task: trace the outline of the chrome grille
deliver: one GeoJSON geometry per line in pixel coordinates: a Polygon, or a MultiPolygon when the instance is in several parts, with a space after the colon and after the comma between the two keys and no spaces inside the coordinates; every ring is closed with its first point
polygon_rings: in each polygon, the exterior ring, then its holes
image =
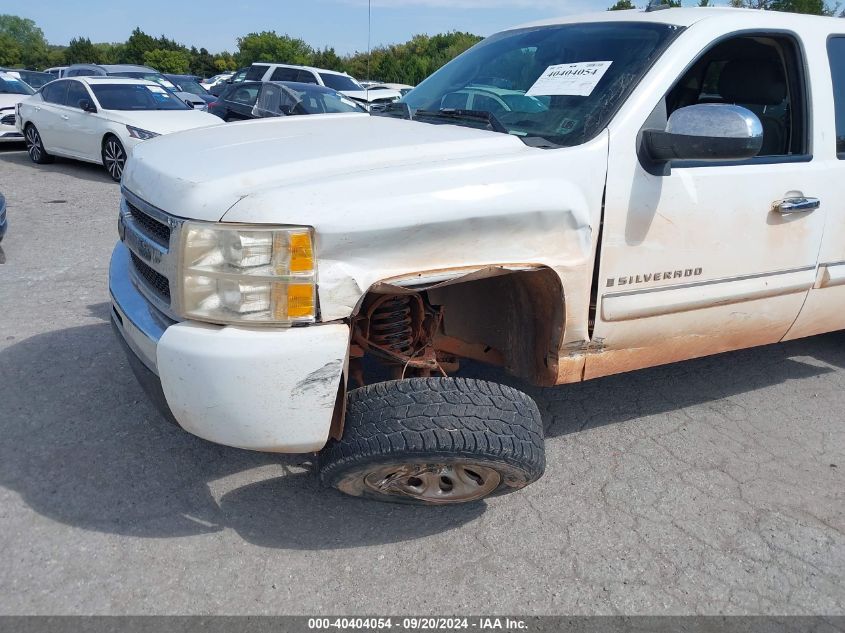
{"type": "Polygon", "coordinates": [[[171,215],[155,207],[124,188],[120,211],[120,232],[123,243],[129,249],[131,256],[130,272],[132,280],[138,289],[152,305],[170,319],[178,320],[178,293],[174,292],[174,285],[178,263],[176,250],[179,243],[179,235],[184,219],[171,215]]]}
{"type": "Polygon", "coordinates": [[[131,260],[136,270],[147,283],[165,300],[169,303],[171,298],[170,291],[170,287],[168,279],[143,262],[135,253],[131,253],[131,260]]]}
{"type": "Polygon", "coordinates": [[[170,227],[166,224],[157,220],[139,209],[127,201],[127,206],[132,217],[142,231],[149,237],[153,239],[165,247],[169,246],[171,231],[170,227]]]}

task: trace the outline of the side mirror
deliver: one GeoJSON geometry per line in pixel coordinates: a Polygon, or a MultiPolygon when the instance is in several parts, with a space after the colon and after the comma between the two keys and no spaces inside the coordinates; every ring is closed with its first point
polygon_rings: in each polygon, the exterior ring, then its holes
{"type": "Polygon", "coordinates": [[[714,161],[747,159],[756,156],[762,148],[763,130],[761,122],[753,112],[740,106],[725,104],[699,104],[678,109],[670,115],[665,131],[655,130],[643,130],[643,142],[646,155],[656,162],[666,162],[674,160],[693,160],[714,161]]]}
{"type": "Polygon", "coordinates": [[[97,109],[95,105],[88,99],[83,99],[78,102],[79,108],[86,112],[92,113],[96,113],[97,109]]]}

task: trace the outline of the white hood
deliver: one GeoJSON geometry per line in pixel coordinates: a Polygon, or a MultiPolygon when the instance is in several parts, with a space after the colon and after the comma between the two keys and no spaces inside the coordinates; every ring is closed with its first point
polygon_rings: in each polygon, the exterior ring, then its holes
{"type": "Polygon", "coordinates": [[[193,110],[166,110],[132,111],[102,110],[103,117],[116,122],[136,127],[163,135],[196,128],[223,124],[222,120],[214,115],[191,109],[193,110]]]}
{"type": "Polygon", "coordinates": [[[13,108],[18,103],[26,99],[31,95],[16,94],[0,93],[0,109],[13,108]]]}
{"type": "MultiPolygon", "coordinates": [[[[339,114],[272,118],[236,123],[155,139],[136,147],[123,175],[123,184],[141,198],[162,209],[179,216],[210,221],[218,221],[233,204],[245,197],[264,191],[309,184],[316,195],[330,179],[360,173],[373,189],[378,187],[377,171],[461,159],[524,153],[531,150],[514,136],[451,125],[437,125],[359,114],[339,114]]],[[[280,221],[268,216],[265,222],[280,221]]]]}

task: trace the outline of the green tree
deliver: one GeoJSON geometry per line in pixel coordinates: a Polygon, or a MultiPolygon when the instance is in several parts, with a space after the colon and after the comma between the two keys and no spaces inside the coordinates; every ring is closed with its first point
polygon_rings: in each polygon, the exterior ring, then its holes
{"type": "Polygon", "coordinates": [[[617,0],[617,2],[613,5],[607,9],[608,11],[627,10],[634,9],[635,7],[631,1],[632,0],[617,0]]]}
{"type": "Polygon", "coordinates": [[[215,64],[215,58],[207,49],[203,48],[198,50],[193,46],[189,52],[190,59],[189,70],[190,73],[201,77],[209,77],[218,73],[215,64]]]}
{"type": "Polygon", "coordinates": [[[215,54],[214,59],[214,65],[217,72],[214,74],[224,72],[237,70],[237,63],[232,54],[228,52],[222,52],[224,53],[215,54]]]}
{"type": "Polygon", "coordinates": [[[5,33],[0,33],[0,66],[9,66],[16,67],[21,64],[22,52],[20,44],[12,37],[5,33]]]}
{"type": "Polygon", "coordinates": [[[124,45],[120,60],[121,63],[132,64],[144,64],[144,55],[158,48],[156,40],[136,27],[124,45]]]}
{"type": "Polygon", "coordinates": [[[14,48],[19,51],[20,64],[29,68],[33,68],[44,65],[48,58],[49,52],[47,42],[41,29],[31,20],[8,14],[0,14],[0,34],[13,41],[18,45],[14,48]]]}
{"type": "Polygon", "coordinates": [[[98,50],[88,38],[78,37],[71,40],[64,53],[65,64],[86,63],[96,64],[101,63],[98,50]]]}
{"type": "Polygon", "coordinates": [[[698,6],[701,7],[711,7],[710,0],[699,0],[699,2],[698,6]]]}
{"type": "Polygon", "coordinates": [[[344,61],[336,52],[334,48],[327,47],[321,50],[315,50],[309,63],[316,67],[339,71],[345,71],[345,66],[344,61]]]}
{"type": "Polygon", "coordinates": [[[240,66],[248,66],[254,62],[261,61],[305,65],[309,64],[314,54],[314,50],[302,39],[290,37],[286,35],[278,36],[275,31],[264,31],[260,33],[251,33],[237,39],[239,51],[235,57],[240,66]]]}
{"type": "Polygon", "coordinates": [[[118,64],[124,55],[124,44],[120,43],[94,43],[93,45],[97,52],[98,60],[99,58],[101,64],[118,64]]]}
{"type": "Polygon", "coordinates": [[[153,68],[162,73],[181,74],[188,74],[190,65],[190,58],[188,53],[180,51],[156,49],[144,53],[143,64],[153,68]]]}

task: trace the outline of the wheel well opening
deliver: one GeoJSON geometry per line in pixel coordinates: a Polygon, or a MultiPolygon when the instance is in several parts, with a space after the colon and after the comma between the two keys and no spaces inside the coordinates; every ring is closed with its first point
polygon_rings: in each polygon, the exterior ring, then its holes
{"type": "Polygon", "coordinates": [[[454,374],[464,359],[500,366],[513,375],[536,385],[556,384],[558,355],[564,325],[564,295],[559,276],[550,268],[511,271],[491,267],[489,275],[470,274],[466,281],[457,280],[417,290],[386,283],[371,288],[352,317],[352,344],[350,354],[350,378],[360,386],[385,379],[454,374]],[[375,377],[370,369],[375,366],[388,369],[388,374],[375,377]]]}

